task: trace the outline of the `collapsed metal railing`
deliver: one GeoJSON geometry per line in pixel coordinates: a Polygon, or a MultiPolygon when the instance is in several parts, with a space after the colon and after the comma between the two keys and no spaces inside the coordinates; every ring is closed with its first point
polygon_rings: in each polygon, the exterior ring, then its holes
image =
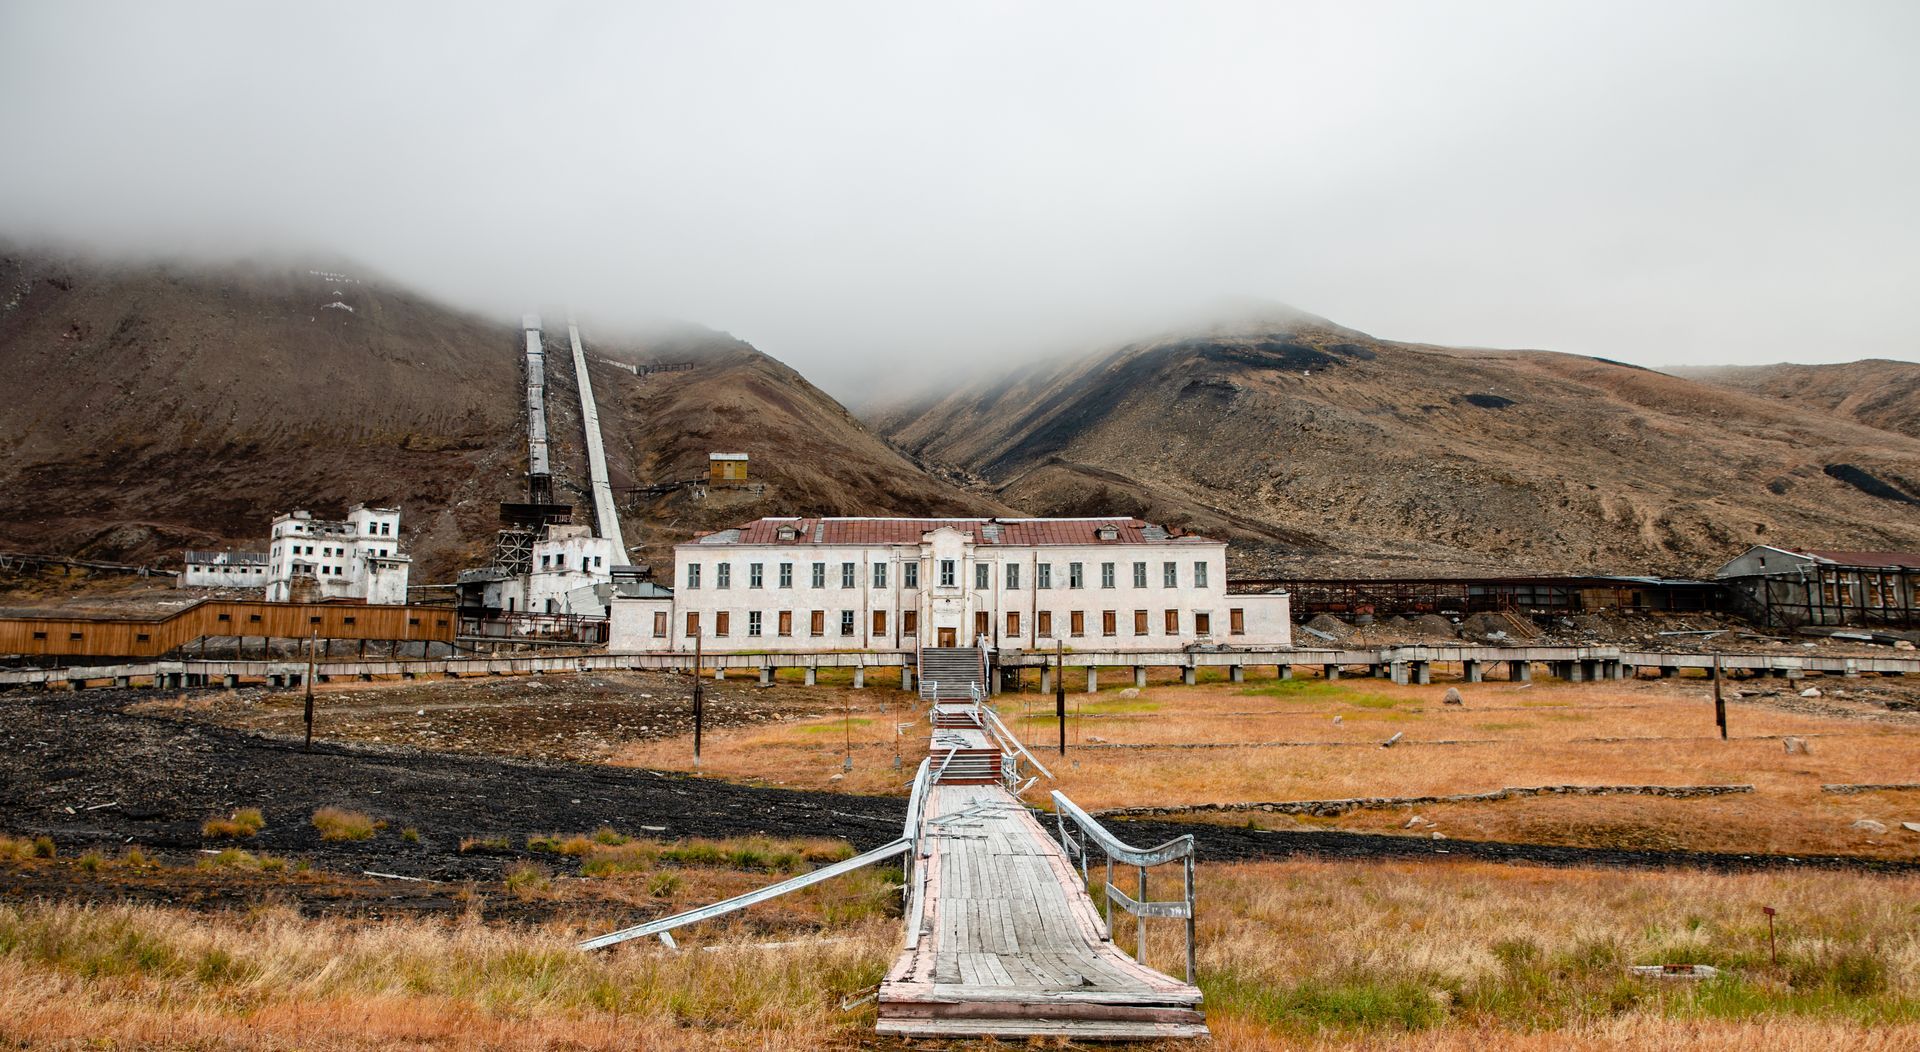
{"type": "Polygon", "coordinates": [[[1139,946],[1134,959],[1144,965],[1147,945],[1145,922],[1148,917],[1184,919],[1186,944],[1186,982],[1196,982],[1194,837],[1188,833],[1152,848],[1137,848],[1116,838],[1099,822],[1056,789],[1052,794],[1060,840],[1070,859],[1078,859],[1083,880],[1088,877],[1088,846],[1097,845],[1106,858],[1105,899],[1105,938],[1113,940],[1112,912],[1115,905],[1135,916],[1139,946]],[[1147,901],[1147,869],[1175,861],[1182,861],[1183,893],[1181,901],[1147,901]],[[1137,899],[1126,894],[1112,883],[1115,861],[1138,867],[1137,899]],[[1066,829],[1070,818],[1084,837],[1077,841],[1066,829]]]}
{"type": "Polygon", "coordinates": [[[601,949],[639,938],[658,936],[671,947],[672,941],[667,933],[677,928],[722,916],[905,853],[906,886],[910,902],[908,917],[912,932],[917,933],[920,892],[915,868],[920,854],[920,821],[931,776],[930,760],[922,760],[914,781],[902,836],[894,841],[847,859],[732,898],[583,941],[576,945],[581,950],[601,949]]]}

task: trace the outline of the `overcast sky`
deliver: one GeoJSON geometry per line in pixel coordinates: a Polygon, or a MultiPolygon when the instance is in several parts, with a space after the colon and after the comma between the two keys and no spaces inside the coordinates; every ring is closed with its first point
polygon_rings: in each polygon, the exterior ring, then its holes
{"type": "Polygon", "coordinates": [[[1234,298],[1279,300],[1387,338],[1472,345],[1553,348],[1655,365],[1920,357],[1920,2],[1113,3],[196,4],[0,1],[0,235],[69,239],[120,250],[337,254],[502,318],[561,299],[604,323],[682,317],[741,335],[854,402],[879,383],[1123,338],[1234,298]]]}

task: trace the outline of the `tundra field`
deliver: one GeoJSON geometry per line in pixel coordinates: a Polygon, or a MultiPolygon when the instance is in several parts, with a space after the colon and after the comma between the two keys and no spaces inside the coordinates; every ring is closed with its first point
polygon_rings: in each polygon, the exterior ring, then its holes
{"type": "MultiPolygon", "coordinates": [[[[897,836],[907,775],[924,748],[924,707],[893,689],[710,682],[700,773],[692,773],[687,677],[635,673],[478,681],[329,684],[318,693],[317,750],[300,750],[300,696],[262,690],[0,695],[0,1042],[30,1048],[898,1048],[875,1034],[868,994],[898,949],[899,870],[870,869],[679,935],[678,952],[651,942],[589,956],[571,949],[576,938],[734,894],[897,836]]],[[[1730,740],[1719,740],[1705,680],[1459,685],[1464,705],[1441,704],[1447,686],[1310,678],[1069,692],[1066,758],[1058,757],[1052,695],[1008,693],[996,705],[1058,777],[1054,785],[1091,809],[1150,809],[1113,827],[1138,843],[1191,831],[1200,839],[1199,979],[1217,1048],[1897,1050],[1920,1046],[1920,832],[1920,790],[1824,791],[1823,786],[1913,782],[1920,750],[1914,687],[1893,679],[1728,682],[1730,740]],[[1374,803],[1297,815],[1234,805],[1458,794],[1562,785],[1753,787],[1701,797],[1542,795],[1467,802],[1374,803]],[[1712,964],[1709,979],[1641,978],[1630,965],[1712,964]]],[[[1177,968],[1178,928],[1150,922],[1148,964],[1177,968]]]]}

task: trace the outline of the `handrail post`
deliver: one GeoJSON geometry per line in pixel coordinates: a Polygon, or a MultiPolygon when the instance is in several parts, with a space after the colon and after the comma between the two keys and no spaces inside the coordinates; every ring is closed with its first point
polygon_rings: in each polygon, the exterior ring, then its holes
{"type": "Polygon", "coordinates": [[[1183,874],[1184,892],[1187,906],[1186,927],[1186,948],[1187,982],[1191,984],[1197,983],[1196,924],[1195,864],[1193,856],[1189,855],[1184,861],[1183,874]]]}
{"type": "Polygon", "coordinates": [[[1105,908],[1106,934],[1107,940],[1111,943],[1113,936],[1113,927],[1112,923],[1113,907],[1111,892],[1113,878],[1113,859],[1111,855],[1105,855],[1106,873],[1105,884],[1103,888],[1103,897],[1105,908]]]}
{"type": "MultiPolygon", "coordinates": [[[[1146,962],[1147,941],[1145,915],[1136,915],[1136,923],[1138,951],[1135,956],[1136,961],[1143,966],[1146,962]]],[[[1143,904],[1148,903],[1147,867],[1142,864],[1137,867],[1138,875],[1138,896],[1136,901],[1143,904]]]]}

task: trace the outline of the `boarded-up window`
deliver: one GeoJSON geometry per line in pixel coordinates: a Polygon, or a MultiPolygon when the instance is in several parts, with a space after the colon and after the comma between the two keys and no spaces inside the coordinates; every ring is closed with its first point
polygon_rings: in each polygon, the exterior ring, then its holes
{"type": "Polygon", "coordinates": [[[700,620],[698,612],[687,612],[685,620],[685,636],[689,638],[697,637],[700,633],[700,620]]]}
{"type": "Polygon", "coordinates": [[[1135,610],[1133,619],[1134,623],[1133,631],[1135,635],[1147,635],[1149,631],[1149,612],[1145,610],[1135,610]]]}
{"type": "Polygon", "coordinates": [[[718,611],[715,616],[714,627],[714,636],[723,638],[729,634],[730,624],[730,613],[726,611],[718,611]]]}
{"type": "Polygon", "coordinates": [[[1194,626],[1196,635],[1204,636],[1210,634],[1210,614],[1203,612],[1197,612],[1194,616],[1194,626]]]}
{"type": "Polygon", "coordinates": [[[874,636],[884,636],[887,631],[887,612],[883,610],[874,610],[872,614],[873,632],[874,636]]]}
{"type": "Polygon", "coordinates": [[[778,615],[778,635],[782,637],[790,637],[792,634],[793,616],[791,611],[780,611],[778,615]]]}
{"type": "Polygon", "coordinates": [[[1230,608],[1230,635],[1245,635],[1245,617],[1243,608],[1230,608]]]}
{"type": "Polygon", "coordinates": [[[1117,612],[1110,610],[1102,611],[1102,631],[1105,636],[1117,636],[1117,612]]]}
{"type": "Polygon", "coordinates": [[[1039,611],[1037,615],[1037,637],[1053,637],[1052,613],[1048,611],[1039,611]]]}
{"type": "Polygon", "coordinates": [[[1070,613],[1070,632],[1072,637],[1083,637],[1085,630],[1085,622],[1084,611],[1075,610],[1070,613]]]}
{"type": "Polygon", "coordinates": [[[656,611],[653,616],[653,638],[664,638],[669,632],[669,614],[665,611],[656,611]]]}
{"type": "Polygon", "coordinates": [[[1164,612],[1164,622],[1165,632],[1170,635],[1180,635],[1180,619],[1178,610],[1169,609],[1164,612]]]}
{"type": "Polygon", "coordinates": [[[908,610],[903,612],[902,630],[905,636],[917,636],[917,610],[908,610]]]}
{"type": "Polygon", "coordinates": [[[810,635],[816,637],[824,636],[824,611],[816,610],[810,612],[810,635]]]}
{"type": "Polygon", "coordinates": [[[977,611],[974,616],[974,633],[976,639],[989,634],[991,629],[989,612],[977,611]]]}
{"type": "Polygon", "coordinates": [[[1019,637],[1021,632],[1020,613],[1011,611],[1006,614],[1006,635],[1009,637],[1019,637]]]}

